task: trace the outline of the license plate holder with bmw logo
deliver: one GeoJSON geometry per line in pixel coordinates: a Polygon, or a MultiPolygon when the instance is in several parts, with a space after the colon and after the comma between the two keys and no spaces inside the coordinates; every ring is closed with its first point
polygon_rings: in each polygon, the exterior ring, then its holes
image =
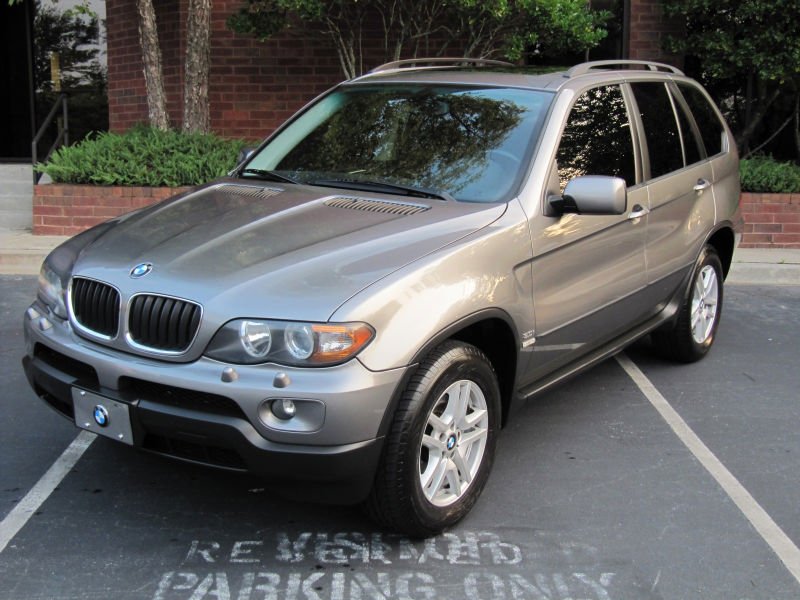
{"type": "Polygon", "coordinates": [[[128,405],[94,393],[78,388],[71,388],[74,411],[75,422],[78,427],[129,445],[133,445],[133,438],[128,405]]]}

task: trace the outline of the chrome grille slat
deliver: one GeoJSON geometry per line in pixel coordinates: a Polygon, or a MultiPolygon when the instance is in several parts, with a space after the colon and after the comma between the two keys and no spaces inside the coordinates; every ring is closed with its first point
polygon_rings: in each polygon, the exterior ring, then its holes
{"type": "Polygon", "coordinates": [[[138,346],[160,352],[178,353],[183,352],[189,348],[198,330],[202,311],[199,305],[189,301],[171,297],[152,294],[140,294],[133,297],[130,304],[128,329],[129,339],[138,346]]]}
{"type": "Polygon", "coordinates": [[[324,202],[325,205],[331,207],[365,211],[396,215],[401,216],[408,216],[429,210],[431,208],[428,205],[405,202],[397,202],[386,200],[378,200],[365,198],[340,196],[329,199],[324,202]]]}
{"type": "Polygon", "coordinates": [[[111,286],[91,279],[77,277],[73,279],[70,293],[72,313],[76,322],[85,329],[102,336],[113,338],[118,334],[120,299],[118,291],[111,286]]]}

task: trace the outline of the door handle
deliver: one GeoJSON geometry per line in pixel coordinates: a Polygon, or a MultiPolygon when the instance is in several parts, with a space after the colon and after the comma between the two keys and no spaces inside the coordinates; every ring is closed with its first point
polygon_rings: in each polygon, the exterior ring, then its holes
{"type": "Polygon", "coordinates": [[[710,187],[711,183],[707,180],[701,177],[694,186],[693,190],[697,192],[701,192],[710,187]]]}
{"type": "Polygon", "coordinates": [[[635,220],[640,218],[650,213],[650,209],[649,209],[638,204],[635,204],[631,212],[627,217],[628,220],[635,220]]]}

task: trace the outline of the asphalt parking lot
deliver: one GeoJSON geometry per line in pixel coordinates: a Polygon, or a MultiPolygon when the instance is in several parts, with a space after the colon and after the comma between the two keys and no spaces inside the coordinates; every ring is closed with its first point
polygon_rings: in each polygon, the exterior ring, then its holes
{"type": "MultiPolygon", "coordinates": [[[[800,287],[728,286],[721,328],[712,354],[698,364],[677,366],[652,356],[645,341],[520,409],[501,436],[494,471],[478,505],[459,526],[437,538],[417,542],[376,530],[356,509],[283,501],[261,480],[178,463],[83,434],[88,447],[50,494],[39,494],[35,511],[0,553],[0,600],[58,598],[197,600],[430,598],[435,599],[800,599],[796,550],[800,542],[800,402],[800,287]],[[671,425],[652,403],[653,389],[679,417],[671,425]],[[623,367],[631,362],[653,386],[647,395],[623,367]],[[717,463],[701,456],[682,423],[687,424],[717,463]]],[[[15,507],[38,494],[36,484],[78,436],[78,431],[36,398],[22,374],[22,313],[35,292],[35,277],[1,276],[0,281],[0,363],[4,375],[0,447],[0,536],[8,534],[15,507]]]]}

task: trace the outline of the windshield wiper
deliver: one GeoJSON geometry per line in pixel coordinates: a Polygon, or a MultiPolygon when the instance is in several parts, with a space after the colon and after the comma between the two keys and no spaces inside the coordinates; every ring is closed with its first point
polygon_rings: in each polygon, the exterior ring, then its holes
{"type": "Polygon", "coordinates": [[[249,176],[260,179],[295,184],[299,184],[299,182],[287,176],[278,173],[274,171],[252,168],[246,168],[239,173],[240,177],[249,176]]]}
{"type": "Polygon", "coordinates": [[[381,192],[410,196],[428,198],[432,198],[455,202],[456,200],[452,195],[445,191],[408,185],[398,184],[380,181],[348,179],[321,179],[307,182],[311,185],[368,191],[381,192]]]}

